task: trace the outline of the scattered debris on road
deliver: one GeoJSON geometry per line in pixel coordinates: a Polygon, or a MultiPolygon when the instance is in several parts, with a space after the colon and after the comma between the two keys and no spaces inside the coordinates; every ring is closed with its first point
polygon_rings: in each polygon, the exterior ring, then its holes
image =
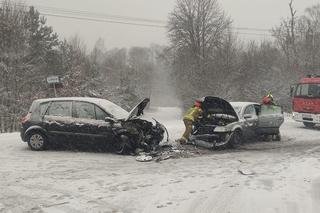
{"type": "Polygon", "coordinates": [[[184,146],[174,143],[170,144],[166,144],[161,146],[155,151],[154,151],[148,153],[144,152],[141,150],[143,152],[136,152],[137,155],[136,160],[140,162],[148,162],[152,161],[159,162],[164,161],[170,159],[187,158],[199,156],[206,154],[212,153],[210,150],[192,145],[182,145],[184,146]]]}
{"type": "Polygon", "coordinates": [[[254,175],[257,174],[253,171],[249,169],[243,168],[239,168],[238,171],[240,174],[248,176],[254,175]]]}
{"type": "Polygon", "coordinates": [[[148,162],[153,160],[153,157],[149,155],[144,154],[140,153],[142,154],[136,157],[136,159],[137,161],[142,162],[148,162]]]}

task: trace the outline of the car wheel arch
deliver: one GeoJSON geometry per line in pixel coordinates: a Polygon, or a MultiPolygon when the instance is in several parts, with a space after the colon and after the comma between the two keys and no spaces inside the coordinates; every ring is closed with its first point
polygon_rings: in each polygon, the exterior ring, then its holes
{"type": "Polygon", "coordinates": [[[239,131],[240,131],[242,135],[243,131],[243,128],[239,125],[237,125],[233,127],[232,132],[239,131]]]}
{"type": "Polygon", "coordinates": [[[39,126],[33,126],[29,127],[26,131],[24,135],[25,135],[25,138],[28,138],[29,137],[31,133],[35,132],[39,132],[42,133],[47,139],[47,131],[41,127],[39,126]]]}

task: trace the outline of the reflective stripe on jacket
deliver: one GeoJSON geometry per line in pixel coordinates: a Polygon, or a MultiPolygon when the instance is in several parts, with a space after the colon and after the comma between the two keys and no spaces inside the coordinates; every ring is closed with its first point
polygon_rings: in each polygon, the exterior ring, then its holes
{"type": "Polygon", "coordinates": [[[197,107],[193,107],[189,109],[185,115],[183,119],[185,120],[189,120],[193,122],[197,120],[203,112],[201,108],[197,107]]]}

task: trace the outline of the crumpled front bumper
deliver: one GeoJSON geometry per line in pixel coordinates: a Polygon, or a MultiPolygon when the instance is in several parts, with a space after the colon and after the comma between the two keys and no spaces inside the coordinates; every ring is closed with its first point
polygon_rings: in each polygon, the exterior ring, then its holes
{"type": "Polygon", "coordinates": [[[209,134],[191,135],[190,137],[190,141],[195,145],[211,149],[223,146],[229,143],[230,140],[232,136],[232,132],[225,132],[221,133],[209,134]]]}

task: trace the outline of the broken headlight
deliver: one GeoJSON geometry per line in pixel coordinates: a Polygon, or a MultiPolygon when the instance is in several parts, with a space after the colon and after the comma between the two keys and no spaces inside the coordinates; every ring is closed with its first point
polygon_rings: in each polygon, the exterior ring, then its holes
{"type": "Polygon", "coordinates": [[[214,132],[219,132],[217,133],[222,132],[229,132],[229,129],[223,126],[217,126],[216,128],[215,126],[214,132]]]}

